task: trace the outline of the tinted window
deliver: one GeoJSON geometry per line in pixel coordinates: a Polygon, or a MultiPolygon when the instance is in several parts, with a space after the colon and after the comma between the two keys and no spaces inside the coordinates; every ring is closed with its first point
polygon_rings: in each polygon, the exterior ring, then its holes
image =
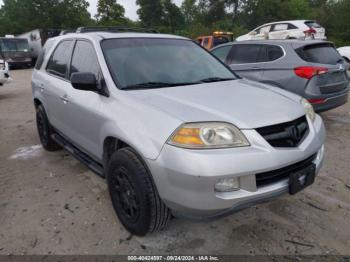
{"type": "Polygon", "coordinates": [[[268,61],[272,61],[276,60],[284,55],[284,53],[281,47],[277,46],[268,45],[267,48],[267,59],[268,61]]]}
{"type": "Polygon", "coordinates": [[[233,45],[233,46],[228,57],[227,62],[230,64],[237,64],[254,63],[261,62],[264,60],[262,56],[262,50],[261,45],[252,44],[249,44],[245,45],[233,45]]]}
{"type": "Polygon", "coordinates": [[[306,21],[305,23],[308,27],[313,28],[321,28],[321,26],[317,23],[314,21],[306,21]]]}
{"type": "Polygon", "coordinates": [[[225,62],[228,54],[231,48],[231,46],[222,46],[224,47],[220,47],[212,51],[213,54],[222,61],[225,62]]]}
{"type": "Polygon", "coordinates": [[[298,27],[292,24],[288,24],[288,30],[294,29],[298,29],[298,27]]]}
{"type": "Polygon", "coordinates": [[[226,43],[230,42],[228,41],[230,40],[226,37],[222,36],[216,36],[218,37],[214,37],[213,42],[213,47],[226,43]]]}
{"type": "Polygon", "coordinates": [[[93,47],[89,42],[83,41],[77,41],[74,51],[71,64],[70,73],[71,74],[77,72],[91,73],[95,74],[97,80],[99,77],[100,67],[93,47]]]}
{"type": "Polygon", "coordinates": [[[46,53],[47,53],[47,49],[48,50],[52,47],[53,43],[52,41],[47,41],[43,49],[41,50],[36,62],[35,67],[35,69],[39,70],[41,67],[44,61],[46,53]]]}
{"type": "Polygon", "coordinates": [[[51,57],[48,63],[47,69],[46,69],[49,73],[65,78],[66,76],[67,70],[67,66],[69,62],[71,54],[72,45],[73,41],[62,41],[57,47],[51,57]]]}
{"type": "Polygon", "coordinates": [[[123,39],[109,39],[103,40],[101,44],[105,58],[112,76],[119,87],[123,89],[134,88],[138,88],[137,85],[146,85],[141,88],[147,88],[147,84],[152,83],[167,83],[172,85],[199,84],[201,80],[211,78],[235,78],[235,75],[210,54],[193,42],[188,40],[151,38],[125,38],[123,39]]]}
{"type": "Polygon", "coordinates": [[[336,65],[342,58],[335,48],[330,44],[325,44],[309,45],[303,48],[299,49],[296,50],[299,56],[304,60],[308,62],[324,64],[329,64],[336,65]]]}

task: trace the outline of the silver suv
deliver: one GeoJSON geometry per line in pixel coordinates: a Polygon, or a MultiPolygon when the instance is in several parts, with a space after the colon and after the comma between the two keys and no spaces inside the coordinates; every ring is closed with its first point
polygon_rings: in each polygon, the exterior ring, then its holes
{"type": "Polygon", "coordinates": [[[133,234],[142,235],[164,228],[172,215],[197,219],[205,219],[219,217],[273,198],[285,193],[294,194],[312,184],[322,164],[324,153],[325,128],[322,121],[307,101],[296,95],[272,86],[241,79],[216,58],[189,39],[161,34],[91,32],[70,34],[52,39],[46,45],[33,73],[32,84],[39,136],[44,148],[52,152],[63,147],[98,174],[106,177],[113,205],[122,224],[133,234]]]}

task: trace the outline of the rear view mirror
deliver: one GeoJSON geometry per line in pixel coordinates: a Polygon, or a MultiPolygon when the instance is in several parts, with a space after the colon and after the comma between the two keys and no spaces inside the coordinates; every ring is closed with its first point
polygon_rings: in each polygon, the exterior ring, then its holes
{"type": "Polygon", "coordinates": [[[97,85],[97,80],[94,74],[90,73],[83,73],[79,72],[77,73],[73,73],[71,76],[70,80],[72,85],[75,89],[87,91],[99,91],[97,85]]]}

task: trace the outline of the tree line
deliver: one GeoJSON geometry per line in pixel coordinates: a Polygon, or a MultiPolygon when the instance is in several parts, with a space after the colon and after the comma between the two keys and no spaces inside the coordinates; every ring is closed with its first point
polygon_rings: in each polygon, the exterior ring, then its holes
{"type": "Polygon", "coordinates": [[[133,21],[125,17],[125,8],[116,0],[98,0],[97,14],[93,18],[88,11],[89,3],[85,0],[4,0],[0,12],[0,35],[11,34],[18,34],[38,28],[49,28],[70,29],[82,26],[115,26],[138,27],[149,27],[165,33],[172,33],[187,36],[193,38],[219,30],[226,31],[231,31],[237,36],[247,32],[264,23],[281,20],[306,19],[312,19],[317,21],[326,28],[328,37],[338,45],[350,45],[350,28],[349,24],[350,12],[350,0],[184,0],[181,6],[177,6],[172,0],[135,0],[138,8],[139,21],[133,21]]]}

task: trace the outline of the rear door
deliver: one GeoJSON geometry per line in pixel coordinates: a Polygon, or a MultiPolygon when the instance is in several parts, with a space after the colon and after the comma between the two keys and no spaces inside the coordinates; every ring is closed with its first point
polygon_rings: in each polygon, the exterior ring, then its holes
{"type": "Polygon", "coordinates": [[[261,44],[236,44],[232,46],[229,54],[226,59],[225,63],[227,64],[241,77],[256,81],[260,81],[261,79],[264,68],[263,62],[265,58],[265,50],[261,44]]]}
{"type": "Polygon", "coordinates": [[[288,36],[288,24],[286,23],[280,23],[272,25],[272,27],[269,35],[269,39],[286,39],[288,36]]]}
{"type": "Polygon", "coordinates": [[[61,132],[65,134],[69,129],[65,121],[66,113],[65,109],[66,101],[66,90],[70,88],[70,84],[68,80],[68,66],[74,42],[74,40],[62,40],[57,46],[51,55],[46,67],[46,72],[42,75],[41,82],[39,83],[41,91],[45,100],[46,108],[45,108],[48,114],[50,122],[53,126],[61,132]]]}

